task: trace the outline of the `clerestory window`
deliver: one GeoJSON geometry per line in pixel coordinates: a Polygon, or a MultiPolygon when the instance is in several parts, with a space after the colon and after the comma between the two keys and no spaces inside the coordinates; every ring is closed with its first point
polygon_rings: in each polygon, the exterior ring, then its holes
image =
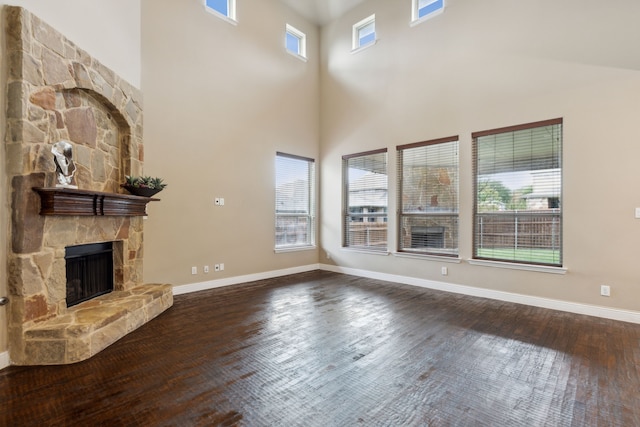
{"type": "Polygon", "coordinates": [[[445,5],[444,0],[412,0],[412,22],[415,23],[421,22],[426,20],[441,13],[444,9],[445,5]]]}
{"type": "Polygon", "coordinates": [[[376,39],[375,14],[357,23],[353,27],[353,39],[352,46],[353,50],[357,50],[375,43],[376,39]]]}
{"type": "Polygon", "coordinates": [[[286,23],[285,40],[285,46],[287,51],[292,54],[302,59],[306,59],[306,35],[292,26],[286,23]]]}
{"type": "Polygon", "coordinates": [[[236,22],[236,0],[204,0],[205,7],[209,11],[232,22],[236,22]]]}

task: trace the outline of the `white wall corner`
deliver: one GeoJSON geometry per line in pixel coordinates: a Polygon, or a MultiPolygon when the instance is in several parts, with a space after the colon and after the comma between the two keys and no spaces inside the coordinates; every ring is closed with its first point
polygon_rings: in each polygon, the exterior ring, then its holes
{"type": "Polygon", "coordinates": [[[564,301],[487,289],[411,277],[370,271],[324,264],[320,264],[320,269],[340,273],[415,286],[425,288],[490,299],[527,305],[531,306],[608,319],[640,324],[640,312],[564,301]]]}

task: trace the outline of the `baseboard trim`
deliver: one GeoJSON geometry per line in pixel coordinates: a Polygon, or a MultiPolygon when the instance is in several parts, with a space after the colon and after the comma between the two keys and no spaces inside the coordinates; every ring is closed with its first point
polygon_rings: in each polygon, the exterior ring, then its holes
{"type": "Polygon", "coordinates": [[[260,280],[269,279],[294,274],[317,270],[321,268],[319,264],[312,264],[310,265],[271,271],[253,274],[232,277],[196,283],[177,286],[173,287],[173,295],[178,295],[201,291],[244,283],[260,280]]]}
{"type": "MultiPolygon", "coordinates": [[[[310,264],[310,265],[214,280],[177,286],[173,287],[173,295],[178,295],[250,282],[317,270],[322,270],[368,278],[405,284],[413,286],[502,301],[515,303],[573,313],[633,323],[640,324],[640,312],[564,301],[469,286],[418,278],[325,264],[310,264]]],[[[0,352],[0,369],[10,365],[9,354],[0,352]]]]}
{"type": "Polygon", "coordinates": [[[10,361],[9,352],[7,351],[0,353],[0,370],[4,369],[10,366],[11,365],[10,361]]]}
{"type": "Polygon", "coordinates": [[[640,324],[640,312],[564,301],[480,288],[411,277],[331,265],[320,264],[320,269],[333,272],[405,284],[420,287],[497,300],[579,314],[633,323],[640,324]]]}

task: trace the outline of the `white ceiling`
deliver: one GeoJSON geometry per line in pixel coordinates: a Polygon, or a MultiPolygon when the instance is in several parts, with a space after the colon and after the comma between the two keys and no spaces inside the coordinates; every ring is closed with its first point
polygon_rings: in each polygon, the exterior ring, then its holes
{"type": "Polygon", "coordinates": [[[354,7],[362,3],[367,0],[279,0],[283,3],[287,5],[307,19],[321,26],[340,16],[354,7]]]}

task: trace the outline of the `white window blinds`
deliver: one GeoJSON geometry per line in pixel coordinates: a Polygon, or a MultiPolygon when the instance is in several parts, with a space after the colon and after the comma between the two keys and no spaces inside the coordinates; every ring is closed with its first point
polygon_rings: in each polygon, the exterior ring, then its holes
{"type": "Polygon", "coordinates": [[[345,210],[343,214],[343,246],[347,247],[378,251],[387,251],[387,216],[388,194],[387,165],[387,149],[368,152],[343,157],[344,183],[344,204],[345,210]]]}
{"type": "Polygon", "coordinates": [[[556,266],[562,266],[562,118],[483,132],[472,133],[473,140],[475,196],[474,213],[474,258],[556,266]]]}
{"type": "Polygon", "coordinates": [[[315,209],[314,182],[315,173],[314,169],[315,163],[313,159],[277,152],[276,157],[276,183],[275,206],[276,221],[275,228],[275,249],[296,248],[315,245],[315,209]]]}
{"type": "Polygon", "coordinates": [[[458,256],[459,161],[458,156],[458,136],[407,145],[398,146],[399,204],[399,222],[398,251],[407,252],[449,256],[458,256]]]}

